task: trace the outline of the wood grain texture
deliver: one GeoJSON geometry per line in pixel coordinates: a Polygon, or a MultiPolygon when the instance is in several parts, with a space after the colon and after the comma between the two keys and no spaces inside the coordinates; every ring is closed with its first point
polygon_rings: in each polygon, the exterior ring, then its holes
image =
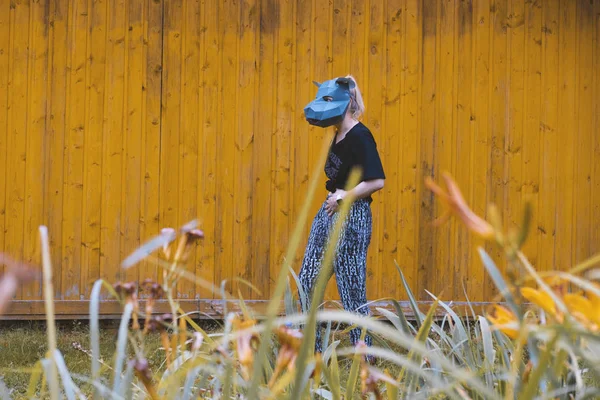
{"type": "MultiPolygon", "coordinates": [[[[495,246],[481,242],[456,221],[435,228],[431,222],[445,212],[442,205],[422,184],[427,175],[440,182],[442,171],[452,172],[476,214],[487,216],[487,204],[498,204],[506,229],[520,226],[524,202],[532,202],[534,217],[525,251],[540,270],[565,269],[599,251],[600,197],[600,96],[600,2],[585,0],[384,0],[242,0],[59,0],[47,3],[21,0],[0,0],[0,249],[29,262],[39,263],[37,225],[49,226],[56,291],[64,315],[75,315],[68,302],[88,299],[91,282],[99,278],[137,280],[160,277],[156,266],[147,262],[124,272],[119,263],[129,252],[164,228],[197,219],[206,236],[193,253],[186,269],[218,286],[226,279],[226,287],[255,300],[268,298],[305,197],[309,179],[323,139],[333,139],[333,130],[313,127],[305,122],[302,109],[317,93],[312,83],[347,74],[355,75],[368,108],[363,120],[375,136],[387,176],[385,189],[373,196],[373,236],[368,256],[368,298],[406,298],[393,262],[397,261],[418,298],[429,301],[426,289],[453,300],[464,301],[463,285],[471,301],[492,301],[496,292],[483,270],[475,249],[483,245],[499,262],[502,258],[495,246]],[[262,294],[250,290],[240,279],[253,283],[262,294]]],[[[207,311],[203,301],[221,297],[188,281],[178,283],[178,297],[207,311]]],[[[326,195],[323,174],[319,176],[320,188],[309,210],[312,219],[326,195]]],[[[22,288],[18,299],[39,300],[39,283],[22,288]]],[[[299,270],[309,225],[292,265],[299,270]]],[[[326,299],[338,298],[334,279],[327,288],[326,299]]]]}

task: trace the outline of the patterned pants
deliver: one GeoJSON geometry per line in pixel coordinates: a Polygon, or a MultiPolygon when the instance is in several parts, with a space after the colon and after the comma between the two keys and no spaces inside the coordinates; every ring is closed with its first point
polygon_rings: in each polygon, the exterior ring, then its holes
{"type": "MultiPolygon", "coordinates": [[[[333,268],[336,278],[337,285],[344,309],[364,315],[370,314],[370,310],[366,304],[366,264],[367,250],[371,239],[372,221],[372,215],[369,203],[363,199],[359,199],[352,204],[337,245],[333,268]]],[[[328,216],[324,203],[313,221],[299,277],[300,282],[307,297],[307,304],[303,305],[305,313],[309,310],[313,287],[316,283],[321,268],[321,264],[330,234],[339,214],[328,216]]],[[[315,352],[322,352],[321,328],[317,328],[316,337],[315,352]]],[[[357,328],[350,331],[350,338],[353,345],[360,339],[361,330],[357,328]]],[[[371,338],[367,335],[365,339],[367,345],[371,346],[371,338]]]]}

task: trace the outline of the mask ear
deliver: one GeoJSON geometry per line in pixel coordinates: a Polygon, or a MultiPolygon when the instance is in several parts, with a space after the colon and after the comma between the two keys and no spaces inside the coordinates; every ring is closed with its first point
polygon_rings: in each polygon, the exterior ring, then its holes
{"type": "Polygon", "coordinates": [[[313,84],[319,88],[320,88],[321,85],[322,84],[316,81],[313,81],[313,84]]]}
{"type": "Polygon", "coordinates": [[[354,81],[353,80],[348,78],[342,77],[343,78],[338,78],[336,81],[336,83],[340,85],[344,85],[348,87],[348,89],[352,89],[356,86],[354,81]]]}

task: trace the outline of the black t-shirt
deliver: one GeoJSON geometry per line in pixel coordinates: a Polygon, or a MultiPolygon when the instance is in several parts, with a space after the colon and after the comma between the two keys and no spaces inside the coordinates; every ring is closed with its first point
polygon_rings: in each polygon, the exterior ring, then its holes
{"type": "MultiPolygon", "coordinates": [[[[325,166],[325,173],[328,178],[326,187],[329,192],[335,192],[336,189],[345,189],[346,183],[353,167],[357,166],[361,168],[362,174],[360,181],[366,181],[376,179],[385,179],[384,170],[377,149],[376,143],[373,136],[367,127],[360,122],[347,132],[346,136],[337,144],[335,138],[333,139],[325,166]]],[[[372,199],[369,195],[366,199],[371,203],[372,199]]]]}

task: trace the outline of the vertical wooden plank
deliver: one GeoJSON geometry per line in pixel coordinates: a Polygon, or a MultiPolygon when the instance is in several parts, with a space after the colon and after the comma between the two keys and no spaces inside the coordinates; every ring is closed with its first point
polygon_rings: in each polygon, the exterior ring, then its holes
{"type": "Polygon", "coordinates": [[[181,95],[182,75],[181,77],[182,61],[182,0],[164,2],[164,24],[163,63],[162,76],[163,82],[162,99],[161,142],[160,151],[161,155],[160,172],[160,203],[161,211],[160,226],[178,228],[180,224],[178,217],[180,183],[179,178],[181,173],[180,166],[180,107],[182,106],[181,95]]]}
{"type": "Polygon", "coordinates": [[[426,6],[421,2],[422,24],[421,67],[420,84],[421,88],[420,97],[420,132],[418,177],[417,192],[421,200],[419,213],[418,254],[418,264],[417,283],[413,290],[418,299],[422,300],[426,298],[425,289],[435,288],[433,279],[437,271],[434,264],[435,260],[436,244],[434,240],[434,232],[431,223],[435,217],[436,202],[432,193],[423,185],[423,181],[426,176],[434,176],[434,162],[436,156],[434,146],[438,127],[436,118],[430,118],[435,115],[437,86],[436,73],[437,56],[436,47],[436,40],[438,33],[437,21],[438,7],[431,4],[426,6]]]}
{"type": "MultiPolygon", "coordinates": [[[[454,172],[453,173],[469,205],[473,205],[473,181],[472,160],[474,155],[472,151],[475,107],[473,84],[467,84],[474,81],[475,77],[474,73],[473,22],[473,0],[462,0],[456,4],[457,8],[455,55],[456,101],[455,135],[456,139],[454,172]]],[[[454,248],[453,267],[454,294],[453,299],[464,299],[463,286],[467,288],[474,278],[470,271],[474,262],[472,256],[472,245],[471,234],[460,224],[456,224],[453,236],[455,241],[454,248]]]]}
{"type": "Polygon", "coordinates": [[[347,76],[350,66],[349,53],[349,40],[350,38],[349,33],[351,20],[350,7],[352,1],[344,0],[333,0],[332,33],[333,37],[332,42],[332,75],[329,79],[340,76],[347,76]]]}
{"type": "MultiPolygon", "coordinates": [[[[143,118],[142,123],[143,141],[141,163],[144,172],[141,202],[142,218],[140,234],[142,242],[159,233],[160,227],[160,161],[161,109],[162,77],[163,31],[163,1],[146,0],[145,6],[147,10],[147,16],[144,22],[144,57],[145,63],[142,67],[144,89],[142,93],[142,100],[143,118]]],[[[158,279],[157,268],[154,263],[143,263],[140,267],[140,278],[158,279]]]]}
{"type": "MultiPolygon", "coordinates": [[[[327,73],[323,78],[316,80],[319,82],[341,76],[347,76],[350,72],[351,59],[350,54],[352,49],[351,38],[352,21],[356,21],[351,10],[351,6],[352,0],[349,1],[337,1],[321,2],[328,5],[329,7],[318,12],[323,14],[322,21],[327,24],[323,27],[328,28],[327,37],[314,44],[316,46],[323,46],[328,51],[327,58],[325,62],[327,73]]],[[[338,293],[336,281],[337,277],[336,276],[327,283],[325,300],[336,300],[340,298],[338,293]]],[[[335,128],[317,128],[324,136],[333,140],[335,133],[335,128]]],[[[321,205],[325,198],[319,196],[315,201],[321,205]]],[[[358,85],[362,88],[362,83],[359,79],[358,85]]]]}
{"type": "MultiPolygon", "coordinates": [[[[454,15],[455,9],[453,0],[439,0],[438,5],[438,15],[437,19],[438,29],[436,45],[437,47],[436,80],[439,84],[436,96],[436,108],[437,128],[435,132],[434,149],[434,174],[441,178],[440,171],[453,171],[454,134],[453,121],[455,108],[453,104],[454,66],[454,15]]],[[[435,265],[439,271],[435,276],[436,284],[431,286],[438,293],[444,292],[444,296],[453,296],[453,289],[458,282],[454,282],[454,275],[452,269],[448,267],[453,259],[452,233],[455,221],[454,220],[435,228],[436,252],[436,258],[435,265]]]]}
{"type": "MultiPolygon", "coordinates": [[[[490,60],[490,114],[489,118],[491,141],[487,151],[491,153],[491,173],[489,177],[488,201],[493,203],[502,211],[502,216],[506,218],[506,198],[507,190],[505,182],[505,146],[508,127],[507,123],[508,85],[507,24],[507,3],[503,0],[492,0],[490,6],[491,53],[490,60]]],[[[500,269],[504,271],[504,261],[502,250],[494,243],[487,243],[486,249],[497,263],[500,269]]],[[[496,294],[496,288],[490,277],[486,275],[486,283],[485,294],[489,299],[496,294]]]]}
{"type": "MultiPolygon", "coordinates": [[[[403,15],[404,27],[402,35],[403,58],[402,65],[401,112],[400,118],[402,122],[397,125],[401,136],[397,150],[401,157],[401,169],[399,176],[398,190],[400,191],[400,214],[397,225],[398,233],[398,260],[411,287],[416,290],[418,282],[419,260],[419,244],[417,236],[419,232],[419,186],[423,181],[423,176],[419,174],[420,130],[421,69],[422,23],[422,12],[419,0],[405,0],[403,15]]],[[[396,294],[400,299],[405,297],[403,289],[398,287],[396,294]]]]}
{"type": "Polygon", "coordinates": [[[292,126],[290,118],[292,109],[293,95],[290,83],[292,79],[293,35],[292,25],[293,13],[293,8],[291,0],[283,0],[279,2],[277,19],[279,23],[276,33],[275,50],[276,97],[275,130],[272,145],[272,159],[274,171],[274,176],[272,198],[273,216],[271,258],[275,271],[271,270],[271,279],[277,280],[276,272],[283,261],[284,254],[289,238],[289,233],[292,229],[290,193],[291,165],[293,155],[290,146],[290,138],[292,134],[292,126]]]}
{"type": "Polygon", "coordinates": [[[29,91],[29,72],[30,7],[29,1],[16,1],[11,3],[10,18],[11,30],[9,55],[11,54],[9,67],[10,71],[9,86],[8,114],[7,161],[5,173],[7,177],[6,186],[6,205],[7,209],[5,235],[5,253],[16,259],[22,259],[24,255],[24,219],[27,139],[28,141],[27,122],[27,110],[29,91]]]}
{"type": "MultiPolygon", "coordinates": [[[[200,214],[205,237],[201,244],[202,262],[201,277],[218,285],[221,279],[220,262],[220,251],[221,241],[219,237],[221,230],[221,210],[217,201],[219,187],[217,183],[221,175],[219,169],[221,164],[223,136],[221,126],[221,68],[220,52],[222,40],[219,27],[220,13],[219,0],[203,1],[204,35],[204,53],[202,66],[203,78],[202,84],[203,90],[203,114],[202,127],[205,140],[200,143],[203,165],[202,188],[198,203],[203,205],[200,214]]],[[[205,290],[200,290],[200,298],[212,298],[213,294],[205,290]]]]}
{"type": "MultiPolygon", "coordinates": [[[[370,129],[376,141],[379,153],[384,167],[393,165],[391,160],[385,158],[387,149],[384,107],[386,84],[385,17],[386,13],[385,2],[371,0],[368,4],[368,30],[367,55],[366,59],[368,67],[367,72],[368,87],[364,98],[368,110],[364,118],[366,126],[370,129]]],[[[384,213],[384,202],[387,198],[384,191],[380,191],[373,195],[373,200],[371,207],[373,218],[372,235],[369,250],[370,255],[367,266],[367,283],[372,275],[371,286],[367,286],[367,298],[380,298],[388,295],[389,291],[395,289],[393,276],[388,279],[381,279],[386,262],[382,256],[383,248],[383,218],[387,218],[384,213]]]]}
{"type": "MultiPolygon", "coordinates": [[[[124,105],[124,116],[123,159],[122,172],[123,186],[121,202],[122,216],[121,214],[122,234],[120,248],[120,261],[126,257],[140,245],[141,196],[142,178],[141,152],[142,142],[142,136],[143,72],[144,59],[143,44],[143,22],[146,16],[143,2],[129,2],[127,13],[127,31],[125,37],[126,65],[126,83],[124,105]]],[[[135,281],[142,280],[137,267],[125,270],[125,281],[135,281]]]]}
{"type": "Polygon", "coordinates": [[[559,61],[558,80],[559,84],[558,107],[560,114],[558,121],[558,140],[561,144],[555,167],[557,179],[556,202],[556,229],[558,236],[556,242],[556,261],[555,268],[564,270],[570,267],[572,263],[572,241],[574,232],[573,223],[574,193],[573,195],[575,143],[573,139],[573,128],[576,124],[576,78],[577,74],[576,69],[577,56],[576,37],[577,27],[576,14],[577,2],[561,0],[558,32],[559,40],[558,57],[559,61]]]}
{"type": "Polygon", "coordinates": [[[67,54],[67,116],[65,133],[64,172],[63,226],[62,253],[62,276],[61,299],[78,299],[81,292],[81,274],[82,213],[83,187],[83,152],[86,121],[85,112],[81,112],[80,107],[86,104],[86,77],[88,9],[87,0],[77,0],[70,3],[69,14],[70,21],[69,26],[67,54]]]}
{"type": "Polygon", "coordinates": [[[253,229],[252,248],[252,267],[255,271],[254,276],[259,287],[263,293],[263,297],[267,297],[272,290],[271,284],[275,280],[270,271],[277,271],[280,265],[271,258],[271,239],[273,218],[271,213],[272,207],[272,152],[272,134],[274,130],[275,95],[276,87],[274,83],[275,75],[275,63],[273,62],[275,53],[275,32],[278,26],[278,18],[277,3],[265,0],[260,0],[260,20],[258,36],[259,48],[257,64],[258,65],[257,100],[261,105],[260,110],[254,118],[254,142],[261,153],[255,152],[252,168],[254,175],[254,190],[256,194],[252,199],[252,225],[253,229]]]}
{"type": "MultiPolygon", "coordinates": [[[[293,137],[294,159],[293,169],[294,173],[294,184],[292,189],[293,209],[292,218],[293,230],[299,222],[298,216],[306,200],[306,195],[310,176],[315,166],[311,161],[310,144],[313,138],[310,126],[305,119],[303,110],[307,103],[312,100],[317,88],[313,85],[312,80],[319,80],[314,77],[311,67],[316,49],[312,44],[313,33],[312,28],[312,2],[308,0],[295,0],[296,19],[295,40],[296,45],[294,51],[296,82],[295,86],[294,119],[294,133],[293,137]]],[[[348,10],[349,3],[345,2],[343,11],[347,20],[340,19],[340,23],[344,29],[347,29],[347,24],[350,19],[350,14],[348,10]]],[[[293,266],[300,266],[303,259],[305,247],[300,245],[293,266]]],[[[322,198],[318,195],[314,202],[319,204],[322,198]]],[[[306,224],[310,227],[312,214],[306,224]]],[[[308,231],[304,231],[303,238],[308,235],[308,231]]]]}
{"type": "MultiPolygon", "coordinates": [[[[47,92],[48,46],[48,20],[49,4],[31,3],[29,71],[29,82],[30,88],[28,97],[27,124],[28,139],[26,153],[27,158],[25,194],[24,232],[24,260],[31,264],[37,264],[39,260],[38,242],[39,244],[38,228],[43,222],[44,199],[43,192],[43,186],[39,183],[44,181],[45,164],[44,153],[44,141],[46,133],[47,92]]],[[[41,280],[27,285],[23,288],[23,299],[41,299],[41,280]]]]}
{"type": "Polygon", "coordinates": [[[102,278],[112,281],[122,279],[120,264],[121,260],[120,241],[122,232],[121,217],[122,212],[121,201],[123,186],[122,178],[124,121],[123,117],[125,89],[125,60],[126,52],[125,41],[127,12],[123,12],[125,5],[123,0],[110,0],[107,13],[107,65],[105,79],[104,120],[102,162],[102,192],[100,274],[102,278]]]}
{"type": "MultiPolygon", "coordinates": [[[[6,202],[7,166],[8,144],[7,142],[9,133],[8,129],[9,117],[9,93],[10,71],[9,67],[12,54],[10,51],[10,43],[12,27],[10,21],[11,13],[10,2],[5,1],[0,6],[0,131],[0,167],[2,167],[5,173],[0,174],[0,251],[4,252],[5,236],[5,232],[7,228],[6,219],[6,202]]],[[[2,265],[0,272],[5,271],[2,265]]]]}
{"type": "Polygon", "coordinates": [[[557,190],[558,126],[558,77],[559,59],[558,55],[559,43],[559,1],[545,2],[543,6],[542,37],[542,52],[541,57],[542,67],[542,99],[541,108],[542,118],[540,124],[541,153],[540,162],[540,185],[539,198],[544,199],[543,204],[538,206],[539,220],[539,229],[541,233],[538,252],[538,264],[541,269],[551,270],[555,268],[556,227],[557,198],[556,194],[557,190]]]}
{"type": "MultiPolygon", "coordinates": [[[[312,13],[311,22],[311,43],[312,53],[310,69],[312,73],[310,81],[322,82],[332,78],[332,43],[330,43],[330,31],[332,36],[333,4],[327,2],[312,0],[311,9],[312,13]]],[[[324,140],[332,141],[333,137],[332,129],[325,129],[309,125],[308,130],[310,155],[309,159],[310,171],[317,161],[324,140]]],[[[316,193],[311,209],[303,243],[306,244],[312,220],[322,205],[326,196],[325,183],[326,179],[325,174],[321,172],[320,181],[320,189],[316,193]]],[[[326,298],[337,297],[337,289],[333,278],[329,283],[326,292],[326,298]]],[[[314,99],[318,88],[310,86],[309,95],[304,104],[314,99]]],[[[352,12],[350,37],[354,36],[354,12],[352,12]]],[[[351,65],[349,73],[354,73],[351,65]]],[[[351,41],[351,50],[353,45],[351,41]]]]}
{"type": "Polygon", "coordinates": [[[504,213],[505,229],[516,229],[521,226],[522,209],[521,204],[521,194],[532,194],[533,183],[526,178],[537,179],[537,169],[531,159],[533,148],[530,150],[527,144],[536,142],[538,125],[532,131],[530,121],[535,120],[535,116],[528,116],[525,107],[531,105],[531,100],[536,98],[535,94],[525,90],[525,86],[531,83],[530,78],[536,79],[529,74],[529,55],[535,52],[533,38],[535,31],[531,29],[532,19],[531,4],[525,5],[522,0],[510,0],[508,4],[508,16],[506,22],[508,26],[508,60],[509,64],[508,79],[508,127],[505,145],[506,162],[504,168],[504,172],[507,181],[506,212],[504,213]],[[527,131],[527,135],[522,134],[527,131]]]}
{"type": "MultiPolygon", "coordinates": [[[[261,107],[257,109],[255,102],[262,98],[265,88],[269,87],[263,79],[268,81],[268,77],[263,77],[263,43],[262,26],[264,15],[263,5],[260,0],[243,4],[242,13],[243,21],[241,33],[242,47],[247,43],[252,53],[241,52],[241,79],[243,75],[245,87],[241,88],[241,107],[244,113],[239,125],[245,127],[251,125],[251,132],[240,131],[241,138],[245,141],[246,148],[242,151],[242,164],[252,172],[245,182],[240,182],[247,193],[246,212],[251,211],[246,217],[242,231],[247,248],[245,277],[256,286],[262,294],[252,293],[252,298],[266,298],[269,293],[270,260],[269,255],[269,239],[257,232],[268,232],[270,225],[270,187],[271,142],[268,126],[271,120],[272,104],[260,101],[261,107]],[[264,117],[264,126],[262,113],[268,114],[264,117]]],[[[271,63],[267,62],[266,67],[272,67],[271,63]]]]}
{"type": "Polygon", "coordinates": [[[522,207],[521,196],[522,192],[531,193],[531,186],[526,178],[537,179],[531,175],[537,171],[530,158],[535,148],[529,150],[527,144],[535,142],[537,125],[533,131],[526,129],[532,127],[529,123],[530,119],[526,112],[525,105],[529,105],[531,100],[535,95],[525,90],[531,76],[529,72],[529,55],[534,44],[530,27],[530,4],[525,6],[523,0],[509,0],[508,5],[508,15],[507,19],[508,31],[507,37],[508,45],[508,60],[509,64],[508,79],[508,126],[504,152],[506,159],[504,167],[504,173],[507,183],[507,190],[505,210],[503,214],[505,229],[516,229],[521,226],[522,207]]]}
{"type": "MultiPolygon", "coordinates": [[[[261,274],[254,274],[252,258],[252,248],[253,218],[253,197],[261,195],[252,191],[254,175],[253,166],[255,125],[254,121],[256,112],[255,103],[257,72],[256,68],[257,58],[256,38],[258,23],[256,9],[256,0],[246,0],[241,2],[239,40],[239,75],[237,76],[239,97],[238,104],[238,131],[234,139],[238,153],[236,179],[234,184],[236,199],[234,211],[235,217],[234,241],[236,250],[236,275],[252,283],[259,283],[255,278],[261,274]]],[[[257,294],[245,285],[241,286],[243,298],[254,298],[257,294]]],[[[293,80],[288,83],[294,84],[293,80]]]]}
{"type": "Polygon", "coordinates": [[[575,141],[576,145],[575,154],[575,178],[573,190],[576,195],[574,201],[574,218],[573,223],[575,230],[573,237],[574,244],[573,249],[573,264],[583,261],[591,256],[590,247],[590,212],[592,208],[591,199],[592,188],[591,186],[593,143],[593,135],[600,135],[600,132],[593,131],[594,110],[593,105],[593,35],[593,4],[589,1],[579,1],[577,5],[577,22],[575,26],[578,31],[576,46],[578,47],[577,70],[578,77],[576,90],[578,122],[572,129],[577,129],[577,133],[572,132],[572,136],[576,137],[575,141]]]}
{"type": "MultiPolygon", "coordinates": [[[[349,32],[350,36],[350,69],[349,73],[355,78],[360,89],[364,100],[366,109],[365,113],[361,118],[363,123],[368,126],[368,116],[373,111],[369,99],[370,82],[368,80],[368,56],[369,28],[370,24],[369,17],[369,0],[352,0],[351,5],[351,20],[349,32]]],[[[368,298],[372,298],[377,291],[377,287],[379,278],[374,275],[375,265],[373,256],[378,251],[375,249],[374,238],[377,234],[375,230],[372,233],[372,239],[367,257],[367,294],[368,298]]],[[[339,299],[337,288],[331,281],[327,292],[331,298],[339,299]]],[[[326,134],[334,138],[334,131],[327,130],[326,134]]],[[[377,140],[377,134],[371,126],[370,128],[377,140]]],[[[377,224],[375,221],[376,216],[373,212],[374,224],[374,229],[377,224]]],[[[331,70],[329,79],[335,77],[331,70]]],[[[334,29],[332,17],[331,22],[331,29],[334,29]]],[[[332,44],[339,38],[332,38],[332,44]]]]}
{"type": "MultiPolygon", "coordinates": [[[[540,207],[547,207],[544,202],[540,202],[539,191],[541,170],[539,170],[540,162],[541,136],[541,57],[542,31],[542,5],[534,2],[526,5],[525,16],[526,38],[526,46],[525,59],[526,67],[524,116],[525,116],[523,133],[522,164],[523,183],[521,196],[523,200],[531,203],[534,211],[532,217],[530,234],[523,250],[531,262],[543,271],[548,267],[539,264],[538,244],[544,232],[540,228],[540,207]]],[[[515,219],[519,222],[522,211],[517,214],[515,209],[515,219]]],[[[521,223],[516,222],[520,227],[521,223]]]]}
{"type": "Polygon", "coordinates": [[[102,197],[102,135],[104,128],[104,114],[107,37],[107,20],[108,0],[103,0],[87,2],[89,9],[87,57],[88,61],[86,82],[86,127],[84,141],[83,183],[84,191],[82,210],[81,277],[82,293],[89,295],[91,289],[90,285],[100,277],[100,248],[102,197]]]}
{"type": "Polygon", "coordinates": [[[217,157],[219,161],[217,180],[217,227],[216,231],[218,255],[215,260],[215,282],[218,286],[224,279],[228,281],[228,288],[238,287],[230,281],[234,276],[234,264],[236,260],[233,256],[234,243],[232,244],[234,224],[233,214],[234,204],[234,188],[236,165],[236,152],[234,139],[238,128],[238,121],[232,113],[237,112],[237,81],[229,77],[229,72],[238,77],[238,55],[239,7],[237,2],[230,0],[220,3],[218,24],[220,28],[221,46],[220,86],[221,96],[221,131],[224,135],[221,144],[220,152],[217,157]]]}
{"type": "Polygon", "coordinates": [[[50,49],[49,66],[49,116],[45,158],[48,159],[44,185],[45,200],[44,207],[45,223],[48,228],[52,262],[55,269],[53,277],[56,298],[60,297],[62,282],[62,229],[64,188],[63,183],[66,110],[67,42],[67,28],[69,21],[68,2],[50,2],[49,32],[49,45],[50,49]]]}
{"type": "MultiPolygon", "coordinates": [[[[312,52],[311,63],[310,67],[312,74],[310,82],[314,81],[321,82],[328,79],[332,79],[331,70],[330,54],[332,54],[332,47],[329,42],[329,32],[332,27],[330,13],[333,12],[328,3],[316,0],[312,0],[311,48],[312,52]]],[[[309,164],[314,165],[318,159],[319,150],[325,138],[332,138],[331,130],[317,127],[311,125],[308,129],[309,135],[309,149],[310,153],[309,164]]],[[[326,178],[323,173],[322,182],[322,191],[317,192],[319,197],[316,198],[310,215],[314,216],[323,203],[325,196],[325,182],[326,178]]],[[[313,100],[318,89],[313,85],[309,91],[310,95],[305,104],[313,100]]],[[[351,12],[351,24],[350,37],[354,37],[355,20],[354,11],[351,12]]],[[[351,41],[350,48],[352,51],[355,42],[351,41]]],[[[349,72],[354,74],[352,64],[349,72]]],[[[310,227],[311,226],[307,227],[306,236],[310,227]]],[[[352,60],[352,54],[349,59],[352,60]]]]}
{"type": "Polygon", "coordinates": [[[595,114],[593,132],[593,139],[594,139],[592,160],[593,164],[592,179],[592,196],[591,225],[590,223],[591,235],[590,239],[591,245],[590,254],[596,254],[600,252],[600,230],[597,229],[598,221],[600,221],[600,137],[597,133],[600,128],[600,27],[600,2],[594,2],[593,25],[594,33],[593,52],[594,56],[593,65],[594,74],[593,81],[593,94],[595,114]]]}
{"type": "MultiPolygon", "coordinates": [[[[374,224],[381,226],[382,232],[381,245],[382,249],[381,266],[379,273],[380,280],[384,281],[380,293],[369,293],[370,298],[377,298],[385,296],[398,297],[399,281],[398,274],[393,272],[394,261],[398,261],[403,271],[412,271],[406,264],[409,260],[399,259],[399,225],[403,223],[400,219],[403,211],[401,181],[401,172],[406,164],[401,149],[402,138],[406,138],[401,125],[401,105],[406,107],[405,100],[408,91],[405,84],[408,69],[403,39],[406,23],[406,11],[404,1],[400,0],[392,0],[387,2],[384,17],[384,40],[378,54],[385,54],[385,60],[384,67],[385,85],[381,94],[383,105],[383,111],[382,128],[377,136],[380,141],[385,140],[384,151],[379,151],[387,174],[383,193],[376,195],[387,199],[380,207],[380,216],[374,224]],[[381,278],[386,275],[386,279],[381,278]]],[[[406,274],[411,278],[412,274],[406,274]]]]}
{"type": "MultiPolygon", "coordinates": [[[[473,155],[470,168],[473,173],[473,211],[480,216],[486,215],[488,199],[486,195],[488,184],[488,173],[490,166],[490,153],[488,149],[490,142],[489,118],[490,108],[490,80],[489,76],[491,48],[490,31],[490,5],[488,0],[473,2],[473,18],[474,76],[473,85],[474,99],[476,99],[474,111],[472,118],[474,120],[473,135],[471,145],[471,151],[473,155]]],[[[481,301],[485,300],[484,287],[486,274],[480,263],[473,263],[469,271],[471,277],[467,285],[467,291],[472,301],[481,301]]],[[[476,241],[474,238],[472,251],[475,252],[476,241]]],[[[479,260],[478,255],[471,253],[474,259],[479,260]]]]}
{"type": "MultiPolygon", "coordinates": [[[[182,46],[182,105],[180,111],[181,128],[180,145],[180,153],[181,165],[180,180],[179,219],[183,224],[198,218],[198,205],[196,201],[198,197],[198,176],[202,174],[201,165],[198,161],[198,143],[201,138],[199,126],[199,72],[200,32],[201,28],[200,21],[200,4],[199,0],[184,1],[182,19],[182,29],[183,33],[182,46]]],[[[194,283],[184,279],[179,286],[179,295],[183,298],[188,299],[195,298],[196,288],[194,283]]],[[[185,268],[191,272],[196,272],[196,252],[192,252],[185,268]]]]}

